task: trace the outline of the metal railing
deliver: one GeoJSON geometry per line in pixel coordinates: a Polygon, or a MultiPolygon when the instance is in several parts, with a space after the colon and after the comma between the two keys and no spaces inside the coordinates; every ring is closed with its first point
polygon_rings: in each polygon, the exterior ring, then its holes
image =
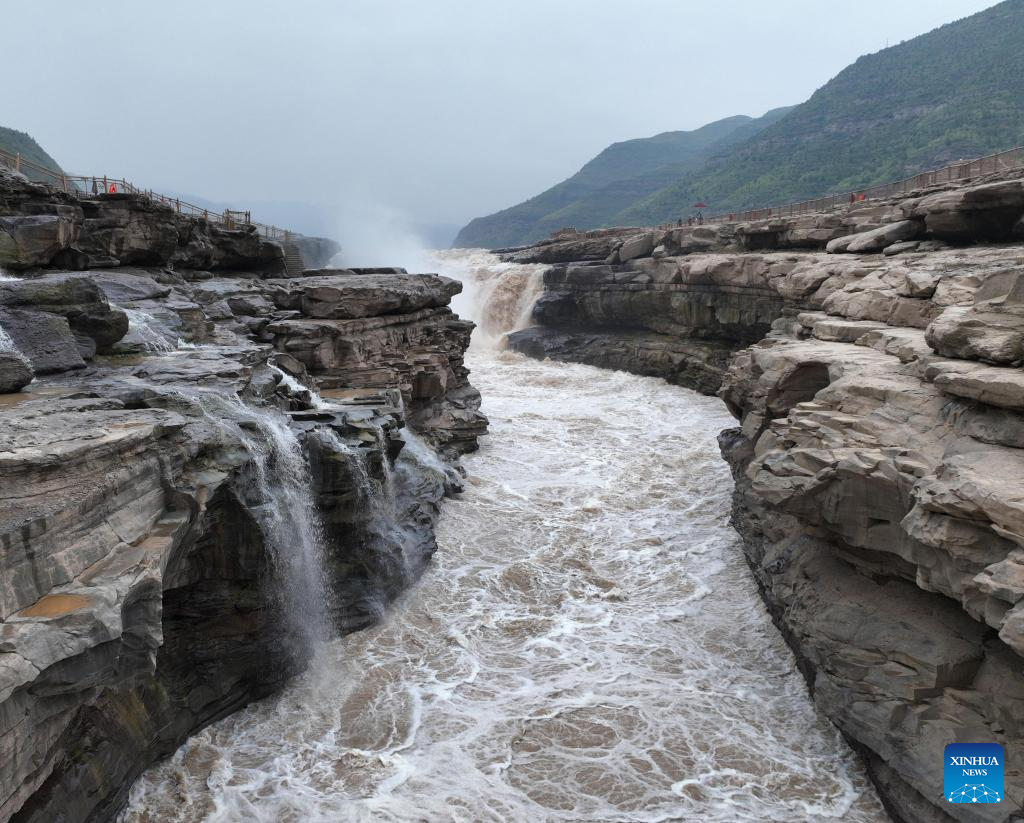
{"type": "Polygon", "coordinates": [[[69,194],[81,197],[90,197],[106,194],[128,193],[142,196],[154,202],[162,204],[174,209],[176,213],[218,224],[230,230],[252,225],[266,239],[285,242],[290,241],[294,233],[279,227],[252,221],[250,211],[228,210],[218,212],[148,190],[141,189],[125,179],[102,176],[72,175],[59,172],[26,159],[18,153],[12,154],[0,149],[0,162],[20,173],[31,171],[37,179],[69,194]]]}
{"type": "Polygon", "coordinates": [[[824,211],[840,205],[849,205],[868,200],[875,200],[911,192],[928,186],[979,177],[1024,168],[1024,147],[1017,147],[1012,149],[983,157],[958,161],[936,170],[926,172],[901,180],[838,194],[834,194],[790,204],[703,217],[703,223],[745,222],[792,216],[824,211]]]}

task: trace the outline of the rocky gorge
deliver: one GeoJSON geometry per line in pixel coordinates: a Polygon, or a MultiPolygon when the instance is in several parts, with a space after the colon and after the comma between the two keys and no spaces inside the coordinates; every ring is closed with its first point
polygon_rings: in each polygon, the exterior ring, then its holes
{"type": "Polygon", "coordinates": [[[286,278],[282,249],[247,227],[228,229],[181,215],[138,194],[69,195],[0,170],[0,320],[0,819],[20,821],[110,820],[124,803],[131,782],[152,761],[173,751],[190,733],[277,689],[304,665],[319,638],[367,626],[421,573],[436,546],[433,531],[440,500],[460,487],[457,462],[487,429],[463,359],[472,327],[448,307],[460,284],[446,278],[391,269],[321,269],[286,278]]]}
{"type": "MultiPolygon", "coordinates": [[[[1024,395],[1024,175],[1011,174],[752,223],[568,233],[452,274],[481,290],[485,339],[533,322],[506,338],[526,355],[652,375],[700,393],[492,352],[477,362],[508,441],[464,482],[457,466],[488,428],[465,359],[473,325],[453,312],[462,286],[455,279],[396,268],[286,270],[282,248],[247,228],[225,229],[131,194],[68,194],[0,170],[0,457],[0,820],[114,820],[146,766],[178,750],[136,787],[128,819],[198,819],[238,786],[210,786],[210,739],[228,769],[247,766],[254,717],[270,759],[293,723],[327,759],[304,774],[262,775],[245,789],[301,809],[391,809],[401,819],[446,812],[449,794],[482,816],[497,797],[509,819],[629,818],[643,809],[715,819],[879,819],[861,767],[849,765],[785,679],[793,664],[752,592],[730,577],[729,474],[709,454],[723,405],[739,422],[717,440],[733,475],[732,520],[766,607],[792,649],[817,706],[859,754],[895,821],[1012,821],[1024,800],[1021,730],[1024,719],[1024,502],[1021,491],[1024,395]],[[1007,754],[1007,803],[973,806],[942,804],[942,748],[952,742],[1000,742],[1007,754]],[[298,690],[332,689],[277,716],[267,702],[227,727],[209,725],[284,687],[329,639],[374,625],[352,647],[332,645],[333,667],[298,690]],[[454,559],[390,622],[388,605],[422,575],[435,549],[439,505],[466,484],[444,543],[454,559]],[[308,782],[314,802],[287,789],[308,782]],[[644,477],[623,496],[620,479],[644,477]]],[[[331,246],[312,242],[309,256],[328,256],[331,246]]]]}
{"type": "Polygon", "coordinates": [[[1024,379],[1024,174],[1014,173],[917,190],[887,200],[856,202],[819,213],[779,216],[754,223],[564,233],[532,247],[502,250],[505,260],[547,264],[531,327],[509,336],[510,347],[531,356],[587,363],[651,375],[721,397],[740,425],[722,432],[718,443],[735,476],[732,522],[743,537],[746,557],[774,620],[794,650],[817,705],[860,753],[893,819],[912,822],[1017,820],[1024,803],[1024,379]],[[943,746],[959,742],[999,742],[1006,752],[1006,803],[971,806],[943,803],[943,746]]]}

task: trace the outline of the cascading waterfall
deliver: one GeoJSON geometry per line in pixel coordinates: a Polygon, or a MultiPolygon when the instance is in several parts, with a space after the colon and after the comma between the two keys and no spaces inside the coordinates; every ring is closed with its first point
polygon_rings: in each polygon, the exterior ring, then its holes
{"type": "Polygon", "coordinates": [[[308,397],[308,402],[313,409],[319,410],[323,410],[331,408],[331,404],[325,401],[320,395],[316,389],[305,385],[276,365],[270,362],[270,367],[280,378],[280,383],[284,386],[294,395],[304,398],[308,397]]]}
{"type": "Polygon", "coordinates": [[[292,634],[302,638],[309,647],[331,636],[329,613],[332,593],[325,567],[325,534],[313,492],[311,473],[300,438],[284,413],[269,407],[248,405],[236,395],[205,389],[198,389],[192,392],[176,391],[177,401],[200,411],[213,427],[221,432],[225,445],[241,442],[251,458],[255,497],[253,505],[274,565],[273,575],[281,608],[292,634]]]}
{"type": "Polygon", "coordinates": [[[1,323],[0,326],[0,351],[7,352],[19,352],[13,340],[1,323]]]}
{"type": "Polygon", "coordinates": [[[533,306],[543,289],[543,273],[547,266],[535,264],[520,264],[500,262],[491,254],[477,250],[434,251],[433,260],[443,273],[463,282],[463,293],[454,299],[453,308],[463,316],[473,319],[479,325],[474,335],[474,345],[501,348],[505,334],[530,326],[533,306]]]}
{"type": "MultiPolygon", "coordinates": [[[[0,323],[0,351],[5,352],[10,352],[19,355],[23,360],[28,361],[19,349],[5,328],[0,323]]],[[[0,266],[0,282],[16,281],[20,279],[10,275],[0,266]]]]}
{"type": "MultiPolygon", "coordinates": [[[[531,303],[529,278],[481,252],[440,253],[441,273],[468,279],[463,310],[480,323],[468,361],[492,427],[479,452],[466,458],[465,493],[447,502],[437,530],[438,554],[418,585],[389,610],[379,625],[322,646],[314,665],[279,695],[206,728],[135,784],[124,823],[260,821],[561,821],[565,823],[697,820],[713,823],[780,821],[879,823],[887,819],[855,757],[833,726],[817,715],[790,654],[761,603],[729,522],[730,476],[715,447],[716,431],[731,422],[719,401],[655,380],[578,365],[535,361],[491,347],[531,303]],[[503,315],[510,326],[487,325],[503,315]]],[[[417,482],[442,482],[450,470],[408,433],[394,473],[398,517],[417,482]]],[[[383,479],[367,472],[367,494],[381,494],[383,479]]]]}
{"type": "Polygon", "coordinates": [[[259,509],[262,529],[272,549],[285,590],[285,607],[297,631],[310,642],[322,641],[330,636],[328,613],[330,588],[325,569],[325,535],[313,494],[310,471],[298,436],[282,413],[263,413],[254,416],[262,439],[246,435],[243,440],[254,460],[256,478],[262,498],[268,502],[259,509]]]}
{"type": "MultiPolygon", "coordinates": [[[[379,477],[373,477],[369,467],[367,450],[346,444],[332,432],[325,433],[336,451],[346,455],[356,483],[360,509],[366,514],[366,549],[385,570],[381,577],[381,586],[405,588],[419,577],[426,559],[420,543],[421,535],[407,525],[404,509],[411,503],[416,494],[415,486],[422,481],[424,472],[432,472],[442,486],[449,480],[446,471],[425,463],[424,451],[429,453],[437,465],[445,466],[429,447],[406,429],[401,435],[406,444],[394,467],[386,458],[380,462],[379,477]]],[[[375,431],[378,452],[386,453],[384,434],[380,429],[375,431]]],[[[381,595],[375,605],[377,614],[382,616],[387,600],[381,595]]]]}
{"type": "Polygon", "coordinates": [[[179,348],[177,335],[162,329],[156,317],[142,309],[119,307],[128,316],[129,326],[128,340],[134,339],[143,350],[155,353],[169,353],[179,348]]]}

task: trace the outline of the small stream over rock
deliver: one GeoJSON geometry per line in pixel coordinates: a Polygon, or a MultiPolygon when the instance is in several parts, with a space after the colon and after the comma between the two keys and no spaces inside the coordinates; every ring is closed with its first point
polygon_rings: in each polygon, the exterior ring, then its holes
{"type": "MultiPolygon", "coordinates": [[[[486,254],[443,253],[441,270],[483,287],[484,305],[460,307],[484,322],[469,363],[492,427],[479,452],[466,458],[465,492],[446,503],[437,533],[439,551],[420,581],[373,628],[320,645],[311,667],[284,691],[207,728],[138,780],[121,823],[185,821],[827,821],[875,822],[887,820],[856,759],[832,726],[816,713],[789,652],[761,603],[728,518],[731,481],[714,436],[732,422],[720,401],[656,380],[578,365],[534,361],[484,345],[520,322],[537,279],[538,267],[497,268],[486,254]]],[[[451,471],[409,434],[395,476],[416,462],[414,476],[451,471]]],[[[401,481],[394,494],[383,505],[402,506],[401,481]]],[[[388,528],[385,508],[373,528],[388,528]]]]}

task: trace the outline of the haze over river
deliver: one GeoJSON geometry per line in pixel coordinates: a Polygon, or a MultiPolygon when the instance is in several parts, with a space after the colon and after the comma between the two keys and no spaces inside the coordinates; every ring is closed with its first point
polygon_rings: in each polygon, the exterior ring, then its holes
{"type": "Polygon", "coordinates": [[[466,492],[445,503],[433,565],[378,626],[323,645],[310,669],[281,693],[207,728],[137,782],[124,821],[766,821],[887,820],[854,755],[829,723],[817,716],[792,657],[763,607],[728,519],[731,478],[717,450],[716,434],[733,423],[720,401],[656,380],[582,366],[533,361],[489,347],[499,332],[521,322],[537,283],[536,269],[505,265],[480,252],[445,252],[438,257],[441,270],[472,285],[459,310],[485,321],[468,361],[492,426],[478,453],[466,457],[466,492]]]}

